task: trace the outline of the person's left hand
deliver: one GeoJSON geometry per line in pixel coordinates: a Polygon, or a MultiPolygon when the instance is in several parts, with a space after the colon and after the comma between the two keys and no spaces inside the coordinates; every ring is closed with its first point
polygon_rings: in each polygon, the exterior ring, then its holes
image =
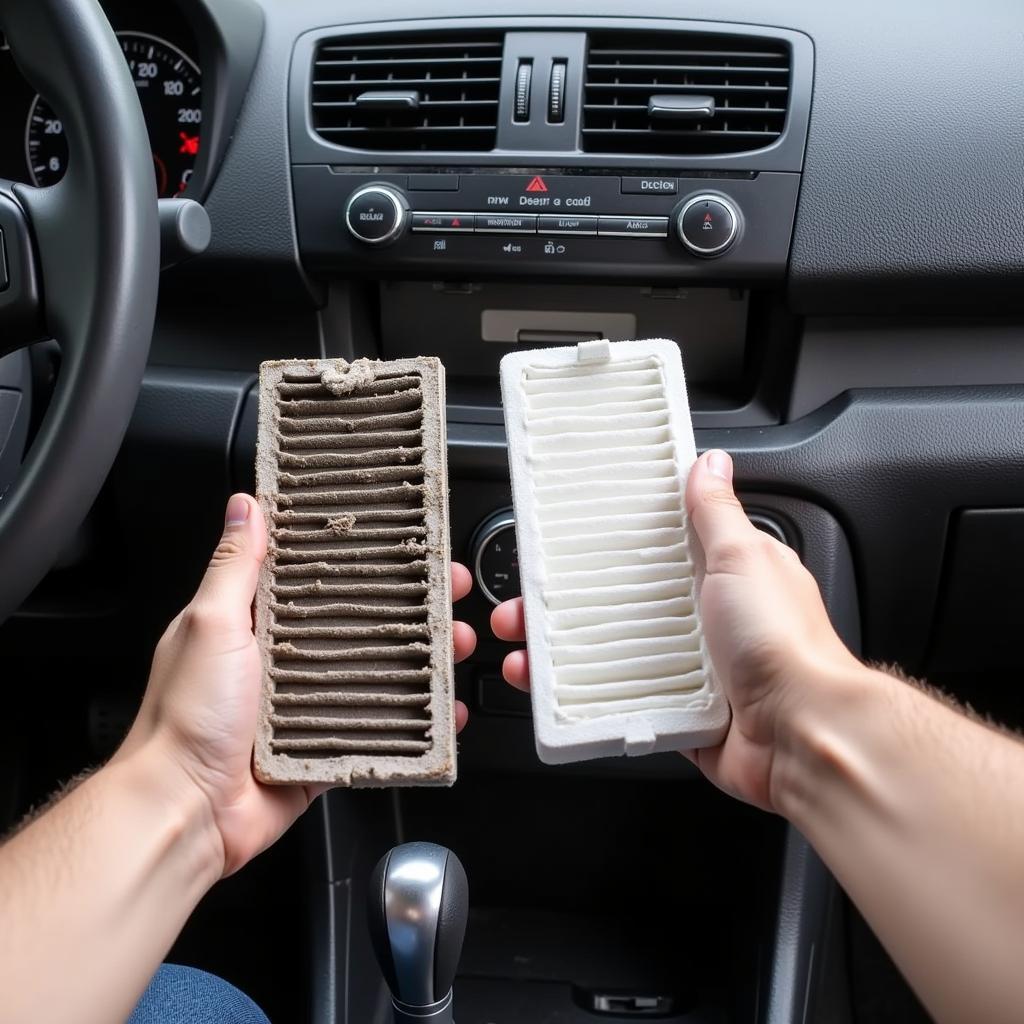
{"type": "MultiPolygon", "coordinates": [[[[128,757],[145,746],[165,754],[169,771],[178,771],[203,794],[223,846],[224,875],[230,874],[279,838],[326,786],[269,786],[259,783],[252,774],[252,753],[259,701],[261,665],[250,613],[260,568],[268,547],[264,522],[254,498],[238,493],[228,502],[225,529],[194,600],[171,622],[158,644],[140,713],[115,759],[128,757]]],[[[455,661],[465,660],[476,648],[475,632],[465,622],[454,623],[455,661]]],[[[471,587],[471,575],[464,566],[452,563],[453,600],[466,596],[471,587]]],[[[467,708],[459,701],[456,706],[456,726],[461,729],[467,721],[467,708]]]]}

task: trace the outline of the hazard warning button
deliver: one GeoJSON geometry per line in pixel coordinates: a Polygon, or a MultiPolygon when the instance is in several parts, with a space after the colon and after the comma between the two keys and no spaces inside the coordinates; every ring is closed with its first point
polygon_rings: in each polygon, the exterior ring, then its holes
{"type": "Polygon", "coordinates": [[[707,258],[722,255],[733,243],[737,236],[740,220],[738,209],[722,195],[708,194],[694,197],[684,204],[677,217],[677,228],[679,237],[685,247],[695,255],[707,258]]]}
{"type": "Polygon", "coordinates": [[[414,211],[412,215],[412,232],[455,233],[470,233],[474,231],[474,214],[422,212],[414,211]]]}

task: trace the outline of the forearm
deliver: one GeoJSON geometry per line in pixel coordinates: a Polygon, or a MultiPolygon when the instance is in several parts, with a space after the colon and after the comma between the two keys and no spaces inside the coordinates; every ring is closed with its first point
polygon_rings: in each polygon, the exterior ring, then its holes
{"type": "Polygon", "coordinates": [[[778,808],[807,836],[858,906],[936,1019],[942,1023],[985,1020],[989,1024],[1019,1020],[1024,1000],[1024,974],[1019,967],[1024,924],[1024,745],[952,710],[909,685],[864,668],[829,681],[795,711],[781,739],[773,776],[778,808]]]}
{"type": "Polygon", "coordinates": [[[85,781],[58,804],[0,848],[0,1016],[2,1024],[47,1020],[56,1024],[105,1024],[126,1018],[197,902],[220,875],[223,853],[205,801],[185,779],[181,779],[157,749],[149,747],[115,761],[85,781]]]}

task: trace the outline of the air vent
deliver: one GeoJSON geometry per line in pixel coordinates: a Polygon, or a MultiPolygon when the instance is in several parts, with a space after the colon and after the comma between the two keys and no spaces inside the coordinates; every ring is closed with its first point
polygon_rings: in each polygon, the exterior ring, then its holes
{"type": "Polygon", "coordinates": [[[504,37],[499,33],[420,33],[413,35],[388,34],[323,40],[317,48],[313,66],[312,119],[314,130],[327,141],[355,149],[391,151],[487,151],[495,147],[504,37]]]}
{"type": "Polygon", "coordinates": [[[759,150],[779,139],[785,124],[790,77],[789,47],[781,41],[750,37],[657,33],[595,33],[590,35],[584,94],[583,147],[586,152],[703,155],[759,150]]]}

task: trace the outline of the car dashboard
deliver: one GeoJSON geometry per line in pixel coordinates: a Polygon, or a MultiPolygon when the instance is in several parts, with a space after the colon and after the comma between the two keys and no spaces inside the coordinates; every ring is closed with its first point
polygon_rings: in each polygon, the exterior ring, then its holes
{"type": "MultiPolygon", "coordinates": [[[[1018,47],[1024,13],[1002,2],[809,4],[794,0],[640,0],[627,11],[608,0],[382,0],[371,8],[335,0],[181,0],[158,8],[105,4],[134,72],[152,141],[159,194],[201,200],[214,230],[207,252],[164,273],[149,370],[121,456],[95,509],[58,566],[0,635],[16,666],[64,684],[84,663],[118,681],[75,699],[92,726],[130,716],[158,633],[190,594],[218,534],[222,498],[254,483],[257,367],[263,358],[440,356],[447,368],[452,554],[472,567],[478,585],[458,610],[482,639],[457,679],[472,720],[459,742],[459,783],[449,792],[332,793],[312,811],[278,894],[261,995],[285,1019],[300,1019],[272,975],[275,962],[316,1023],[376,1020],[381,992],[359,909],[370,866],[398,839],[431,839],[455,848],[468,869],[474,909],[456,997],[469,1021],[625,1021],[645,1014],[679,1022],[927,1019],[805,840],[779,820],[729,803],[674,754],[546,768],[535,757],[528,699],[499,681],[505,646],[489,636],[488,612],[519,585],[498,373],[503,354],[599,338],[670,338],[681,346],[698,448],[728,448],[746,510],[756,525],[794,548],[817,579],[839,634],[861,656],[926,675],[1012,723],[1024,710],[1003,682],[1020,663],[1013,641],[1024,537],[1023,422],[1024,137],[1016,127],[1024,94],[1018,47]],[[131,636],[110,663],[112,630],[131,636]]],[[[46,185],[67,159],[58,115],[22,83],[8,51],[0,55],[0,177],[46,185]]],[[[44,346],[0,388],[32,378],[36,418],[59,358],[44,346]]],[[[255,921],[244,899],[232,911],[255,921]]]]}

